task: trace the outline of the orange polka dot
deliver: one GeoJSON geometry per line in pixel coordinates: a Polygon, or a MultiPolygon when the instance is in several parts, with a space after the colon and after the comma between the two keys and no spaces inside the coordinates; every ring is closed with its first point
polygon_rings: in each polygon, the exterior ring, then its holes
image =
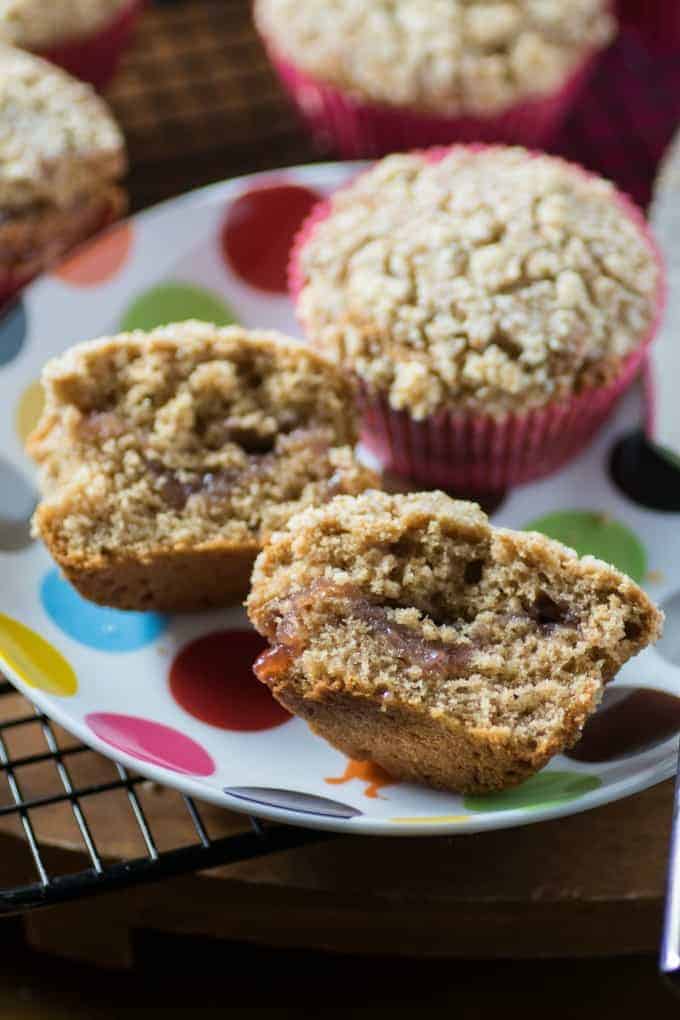
{"type": "Polygon", "coordinates": [[[41,383],[36,381],[30,384],[23,392],[17,405],[15,416],[15,427],[20,440],[23,444],[35,427],[43,411],[45,400],[44,390],[41,383]]]}
{"type": "Polygon", "coordinates": [[[76,287],[84,287],[95,286],[106,282],[115,277],[127,261],[133,243],[133,228],[130,222],[124,222],[110,229],[100,237],[85,246],[58,266],[54,273],[59,279],[76,287]]]}

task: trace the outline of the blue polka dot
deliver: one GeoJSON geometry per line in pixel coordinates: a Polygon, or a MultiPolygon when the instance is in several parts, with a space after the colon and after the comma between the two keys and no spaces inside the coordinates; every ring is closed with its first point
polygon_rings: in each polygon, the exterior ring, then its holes
{"type": "Polygon", "coordinates": [[[8,363],[14,359],[20,351],[24,343],[27,333],[27,317],[23,301],[17,301],[0,318],[0,366],[8,363]]]}
{"type": "Polygon", "coordinates": [[[43,607],[54,623],[71,638],[91,648],[112,653],[127,652],[139,649],[152,643],[167,627],[167,617],[158,614],[121,611],[101,607],[83,599],[69,583],[63,579],[57,569],[52,569],[44,576],[40,593],[43,607]]]}

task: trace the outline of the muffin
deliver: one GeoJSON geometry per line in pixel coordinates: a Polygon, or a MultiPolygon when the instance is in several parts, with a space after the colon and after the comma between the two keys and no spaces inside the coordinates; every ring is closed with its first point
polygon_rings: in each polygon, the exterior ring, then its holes
{"type": "Polygon", "coordinates": [[[364,415],[364,440],[391,471],[463,494],[499,491],[550,473],[582,449],[633,380],[657,328],[664,299],[664,277],[660,256],[639,210],[609,183],[559,159],[517,148],[458,146],[388,157],[313,211],[296,244],[291,263],[291,283],[301,321],[312,344],[330,355],[358,380],[364,415]]]}
{"type": "Polygon", "coordinates": [[[315,732],[354,759],[373,761],[396,778],[462,793],[484,793],[521,782],[578,739],[582,726],[621,665],[659,635],[662,616],[632,580],[592,557],[578,558],[574,552],[541,535],[492,528],[477,505],[454,501],[439,491],[401,495],[367,492],[357,497],[338,496],[325,506],[302,511],[266,544],[256,563],[247,608],[253,623],[272,645],[257,661],[254,672],[288,710],[304,718],[315,732]]]}
{"type": "Polygon", "coordinates": [[[101,88],[114,74],[123,51],[130,39],[136,20],[144,5],[144,0],[0,0],[0,40],[18,47],[34,52],[76,76],[101,88]]]}
{"type": "Polygon", "coordinates": [[[622,27],[634,31],[645,45],[651,49],[669,55],[680,48],[680,5],[677,0],[617,0],[617,11],[622,27]]]}
{"type": "Polygon", "coordinates": [[[126,196],[117,183],[127,168],[122,135],[104,102],[87,86],[40,59],[0,43],[0,305],[20,287],[76,246],[119,217],[126,209],[126,196]]]}
{"type": "Polygon", "coordinates": [[[255,0],[255,22],[282,83],[320,144],[338,149],[347,158],[378,155],[406,148],[463,141],[502,141],[542,146],[554,135],[588,79],[597,55],[615,34],[610,0],[508,0],[502,3],[466,0],[373,0],[335,0],[320,5],[316,0],[255,0]]]}
{"type": "Polygon", "coordinates": [[[281,527],[294,512],[342,493],[357,493],[376,483],[376,477],[353,458],[352,445],[356,439],[351,388],[338,371],[321,357],[279,334],[185,322],[143,333],[139,331],[80,344],[48,363],[42,375],[47,405],[26,447],[39,466],[43,499],[35,513],[35,529],[62,570],[83,596],[101,604],[124,609],[179,610],[221,605],[245,596],[254,559],[267,532],[281,527]]]}

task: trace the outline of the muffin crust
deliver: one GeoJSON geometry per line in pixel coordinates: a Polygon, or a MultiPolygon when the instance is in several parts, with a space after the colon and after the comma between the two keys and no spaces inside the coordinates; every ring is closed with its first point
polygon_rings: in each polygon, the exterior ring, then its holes
{"type": "Polygon", "coordinates": [[[388,396],[391,406],[421,419],[443,408],[497,415],[538,407],[608,381],[618,374],[622,362],[647,336],[660,306],[662,282],[658,259],[638,212],[608,183],[558,159],[517,148],[457,146],[444,153],[426,152],[387,157],[330,200],[329,214],[316,223],[299,252],[299,313],[311,341],[356,374],[371,391],[388,396]]]}
{"type": "Polygon", "coordinates": [[[73,39],[86,36],[109,23],[129,4],[131,0],[0,0],[0,39],[20,47],[40,49],[49,47],[73,39]]]}
{"type": "Polygon", "coordinates": [[[498,3],[481,0],[395,0],[333,0],[321,4],[315,0],[255,0],[255,19],[261,31],[280,54],[298,64],[305,71],[364,100],[391,105],[406,105],[429,113],[493,115],[519,101],[548,93],[559,87],[589,52],[604,46],[613,36],[615,25],[608,0],[504,0],[498,3]]]}

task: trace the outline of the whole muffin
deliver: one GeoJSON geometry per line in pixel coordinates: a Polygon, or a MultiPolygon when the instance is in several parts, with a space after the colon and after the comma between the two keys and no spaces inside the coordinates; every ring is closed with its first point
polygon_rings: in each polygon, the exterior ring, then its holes
{"type": "Polygon", "coordinates": [[[6,300],[21,286],[126,211],[126,197],[117,183],[127,167],[122,135],[108,108],[92,89],[43,60],[0,43],[0,304],[6,300]]]}
{"type": "Polygon", "coordinates": [[[491,528],[480,508],[434,492],[397,495],[369,492],[354,498],[339,496],[323,507],[301,512],[267,543],[256,563],[248,605],[249,618],[272,645],[256,663],[255,672],[285,707],[308,721],[312,729],[354,759],[374,761],[396,777],[459,792],[485,792],[519,783],[576,740],[586,719],[599,703],[605,685],[625,661],[659,636],[662,616],[642,590],[617,570],[589,556],[579,560],[574,552],[541,535],[491,528]]]}
{"type": "Polygon", "coordinates": [[[313,212],[300,236],[292,258],[291,279],[301,321],[311,342],[340,362],[359,382],[365,420],[364,439],[391,469],[421,481],[468,493],[495,491],[547,474],[579,451],[598,428],[635,375],[658,324],[664,293],[661,260],[640,212],[609,183],[563,161],[517,148],[459,146],[386,158],[313,212]]]}
{"type": "Polygon", "coordinates": [[[135,22],[144,5],[144,0],[0,0],[0,40],[24,49],[30,50],[58,65],[78,77],[100,87],[106,83],[116,70],[122,51],[130,39],[135,22]]]}
{"type": "Polygon", "coordinates": [[[462,141],[505,141],[537,146],[547,143],[578,96],[598,53],[616,32],[611,0],[428,0],[334,0],[322,4],[314,0],[255,0],[255,20],[271,58],[288,92],[318,139],[339,149],[347,157],[375,155],[406,148],[462,141]]]}
{"type": "Polygon", "coordinates": [[[184,322],[145,333],[139,331],[80,344],[48,363],[42,375],[47,405],[27,445],[29,453],[40,466],[43,500],[36,513],[34,526],[65,575],[86,598],[121,609],[200,609],[241,599],[247,592],[252,564],[266,534],[281,527],[299,509],[326,501],[339,493],[356,493],[376,484],[376,476],[356,461],[352,449],[356,435],[351,387],[334,366],[299,343],[275,333],[247,331],[238,327],[222,329],[208,323],[184,322]]]}

